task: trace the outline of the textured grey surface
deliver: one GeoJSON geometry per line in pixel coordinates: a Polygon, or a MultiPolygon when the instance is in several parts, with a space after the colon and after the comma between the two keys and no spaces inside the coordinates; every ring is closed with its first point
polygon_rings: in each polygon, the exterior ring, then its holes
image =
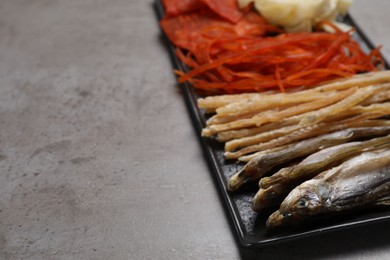
{"type": "MultiPolygon", "coordinates": [[[[175,86],[170,60],[160,40],[160,33],[150,1],[132,0],[0,0],[0,259],[282,259],[312,259],[384,259],[390,256],[390,243],[386,235],[390,230],[388,223],[335,234],[329,234],[254,250],[242,250],[236,243],[198,143],[181,95],[175,86]]],[[[376,44],[383,43],[385,53],[390,55],[390,37],[388,33],[390,2],[385,0],[365,1],[355,1],[352,12],[364,29],[376,44]]]]}

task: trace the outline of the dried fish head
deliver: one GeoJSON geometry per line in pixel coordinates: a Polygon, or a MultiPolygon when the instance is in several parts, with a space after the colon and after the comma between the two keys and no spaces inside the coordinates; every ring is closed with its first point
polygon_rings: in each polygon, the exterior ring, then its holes
{"type": "Polygon", "coordinates": [[[246,183],[255,181],[259,178],[259,174],[257,169],[253,164],[248,163],[246,166],[237,173],[232,176],[229,180],[227,186],[227,187],[229,191],[233,191],[237,190],[246,183]]]}
{"type": "Polygon", "coordinates": [[[287,224],[292,226],[296,223],[300,223],[303,220],[311,216],[316,215],[323,210],[329,196],[328,187],[327,189],[326,183],[324,183],[319,180],[313,179],[297,187],[296,189],[292,190],[282,203],[278,211],[274,212],[267,220],[267,228],[276,228],[283,225],[287,224]]]}
{"type": "Polygon", "coordinates": [[[270,171],[276,162],[280,161],[280,157],[275,156],[272,154],[268,155],[263,153],[263,156],[259,156],[250,161],[238,172],[231,177],[228,182],[228,190],[233,191],[237,190],[246,183],[251,182],[257,181],[261,177],[270,171]]]}
{"type": "Polygon", "coordinates": [[[265,189],[261,188],[259,190],[256,194],[253,200],[253,209],[256,211],[260,211],[270,206],[277,205],[280,203],[282,199],[280,198],[279,194],[283,193],[283,190],[286,188],[282,185],[276,184],[274,185],[269,187],[265,189]]]}

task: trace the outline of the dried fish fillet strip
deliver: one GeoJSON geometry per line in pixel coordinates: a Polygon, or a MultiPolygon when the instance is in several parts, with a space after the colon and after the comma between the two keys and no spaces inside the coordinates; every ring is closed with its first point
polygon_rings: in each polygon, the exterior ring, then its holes
{"type": "Polygon", "coordinates": [[[231,130],[223,132],[217,134],[217,138],[216,139],[220,142],[225,142],[230,141],[236,139],[247,137],[255,136],[256,134],[260,134],[265,132],[270,131],[291,125],[291,123],[289,122],[281,121],[283,122],[278,122],[272,123],[258,127],[251,128],[247,128],[235,130],[231,130]]]}
{"type": "Polygon", "coordinates": [[[292,116],[302,114],[311,111],[326,107],[337,102],[341,102],[349,98],[354,95],[355,89],[349,89],[345,91],[341,91],[336,94],[328,95],[326,98],[305,103],[286,109],[279,111],[267,111],[257,115],[253,118],[255,122],[256,126],[260,126],[266,123],[275,122],[279,121],[292,116]]]}
{"type": "MultiPolygon", "coordinates": [[[[322,100],[318,100],[314,102],[305,103],[297,106],[279,111],[279,109],[275,110],[268,110],[264,112],[248,118],[242,118],[237,120],[222,124],[211,124],[206,127],[202,132],[202,136],[210,136],[224,131],[262,125],[264,124],[281,120],[284,118],[296,115],[315,110],[325,107],[340,101],[344,99],[350,99],[355,98],[356,101],[359,97],[371,95],[369,93],[373,92],[373,88],[369,88],[362,91],[358,91],[358,93],[362,92],[359,96],[356,92],[354,95],[355,89],[349,89],[345,91],[341,91],[330,95],[326,95],[322,100]]],[[[292,97],[286,100],[294,100],[292,97]]],[[[351,102],[347,103],[350,104],[351,102]]]]}
{"type": "MultiPolygon", "coordinates": [[[[367,73],[363,74],[355,75],[351,77],[330,82],[321,85],[307,90],[300,91],[289,93],[281,93],[267,96],[267,100],[268,99],[272,100],[277,103],[290,102],[296,98],[302,98],[307,100],[305,101],[311,101],[313,96],[318,99],[322,95],[321,93],[332,91],[336,91],[343,90],[355,87],[363,87],[371,85],[375,85],[390,82],[390,71],[377,71],[375,72],[367,73]],[[315,96],[316,95],[320,95],[320,96],[315,96]]],[[[237,115],[249,113],[254,110],[257,110],[257,105],[262,106],[262,102],[271,102],[263,99],[253,100],[252,103],[243,102],[239,105],[233,105],[219,108],[216,112],[220,115],[237,115]]]]}
{"type": "MultiPolygon", "coordinates": [[[[221,142],[226,142],[234,140],[233,144],[237,142],[235,148],[227,148],[231,150],[255,144],[260,142],[256,139],[258,134],[260,134],[278,129],[298,123],[305,116],[311,115],[307,113],[301,115],[292,117],[282,120],[278,122],[267,124],[259,127],[227,131],[225,132],[218,133],[217,140],[221,142]]],[[[327,122],[336,121],[352,116],[364,113],[376,113],[384,111],[390,111],[390,102],[375,104],[375,102],[370,102],[369,104],[361,105],[356,106],[348,110],[343,111],[336,115],[333,115],[329,118],[324,120],[327,122]]],[[[382,94],[380,93],[373,97],[376,97],[382,94]]]]}
{"type": "Polygon", "coordinates": [[[243,100],[239,102],[233,103],[217,109],[216,111],[219,118],[230,117],[234,117],[238,118],[245,115],[250,114],[258,113],[263,111],[273,109],[282,106],[286,106],[286,107],[301,103],[309,102],[322,99],[331,94],[337,93],[334,91],[325,93],[323,92],[317,92],[308,94],[296,93],[280,93],[259,97],[255,97],[249,100],[243,100]],[[235,112],[224,112],[230,110],[235,112]]]}
{"type": "Polygon", "coordinates": [[[232,103],[239,102],[246,102],[249,100],[256,98],[260,98],[268,94],[272,94],[273,92],[268,92],[263,93],[255,93],[233,94],[219,95],[213,96],[209,96],[204,98],[200,98],[197,100],[198,108],[203,109],[207,112],[214,112],[217,108],[225,106],[232,103]]]}
{"type": "Polygon", "coordinates": [[[332,115],[336,114],[351,108],[354,106],[359,104],[371,96],[383,89],[381,86],[368,86],[370,87],[358,89],[355,93],[342,100],[341,101],[329,106],[313,112],[310,116],[307,116],[301,120],[299,124],[304,125],[308,125],[313,124],[324,121],[324,120],[332,115]]]}
{"type": "Polygon", "coordinates": [[[389,113],[386,111],[380,111],[376,113],[367,113],[363,114],[337,122],[332,122],[328,123],[324,122],[300,128],[295,131],[270,141],[249,146],[234,152],[230,152],[228,151],[224,153],[226,159],[236,159],[244,155],[279,146],[288,144],[293,142],[302,140],[316,136],[341,130],[353,127],[374,126],[384,126],[390,124],[390,121],[382,120],[367,120],[372,119],[387,115],[389,113]]]}

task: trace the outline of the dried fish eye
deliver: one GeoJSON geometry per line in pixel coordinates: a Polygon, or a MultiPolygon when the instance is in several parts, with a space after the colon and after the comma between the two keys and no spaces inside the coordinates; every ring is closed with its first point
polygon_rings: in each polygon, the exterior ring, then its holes
{"type": "Polygon", "coordinates": [[[302,198],[297,201],[297,206],[303,208],[308,206],[308,201],[306,199],[302,198]]]}

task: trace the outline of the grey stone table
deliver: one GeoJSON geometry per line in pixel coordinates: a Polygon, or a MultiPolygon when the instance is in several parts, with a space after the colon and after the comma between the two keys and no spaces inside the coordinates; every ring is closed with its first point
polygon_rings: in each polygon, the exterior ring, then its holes
{"type": "MultiPolygon", "coordinates": [[[[196,137],[181,94],[176,87],[169,58],[163,45],[151,1],[131,0],[0,0],[0,259],[255,259],[383,259],[390,258],[389,223],[285,243],[256,250],[245,250],[238,246],[225,214],[196,137]]],[[[384,45],[384,54],[390,54],[390,1],[382,0],[368,1],[360,0],[354,3],[352,13],[375,43],[384,45]]]]}

